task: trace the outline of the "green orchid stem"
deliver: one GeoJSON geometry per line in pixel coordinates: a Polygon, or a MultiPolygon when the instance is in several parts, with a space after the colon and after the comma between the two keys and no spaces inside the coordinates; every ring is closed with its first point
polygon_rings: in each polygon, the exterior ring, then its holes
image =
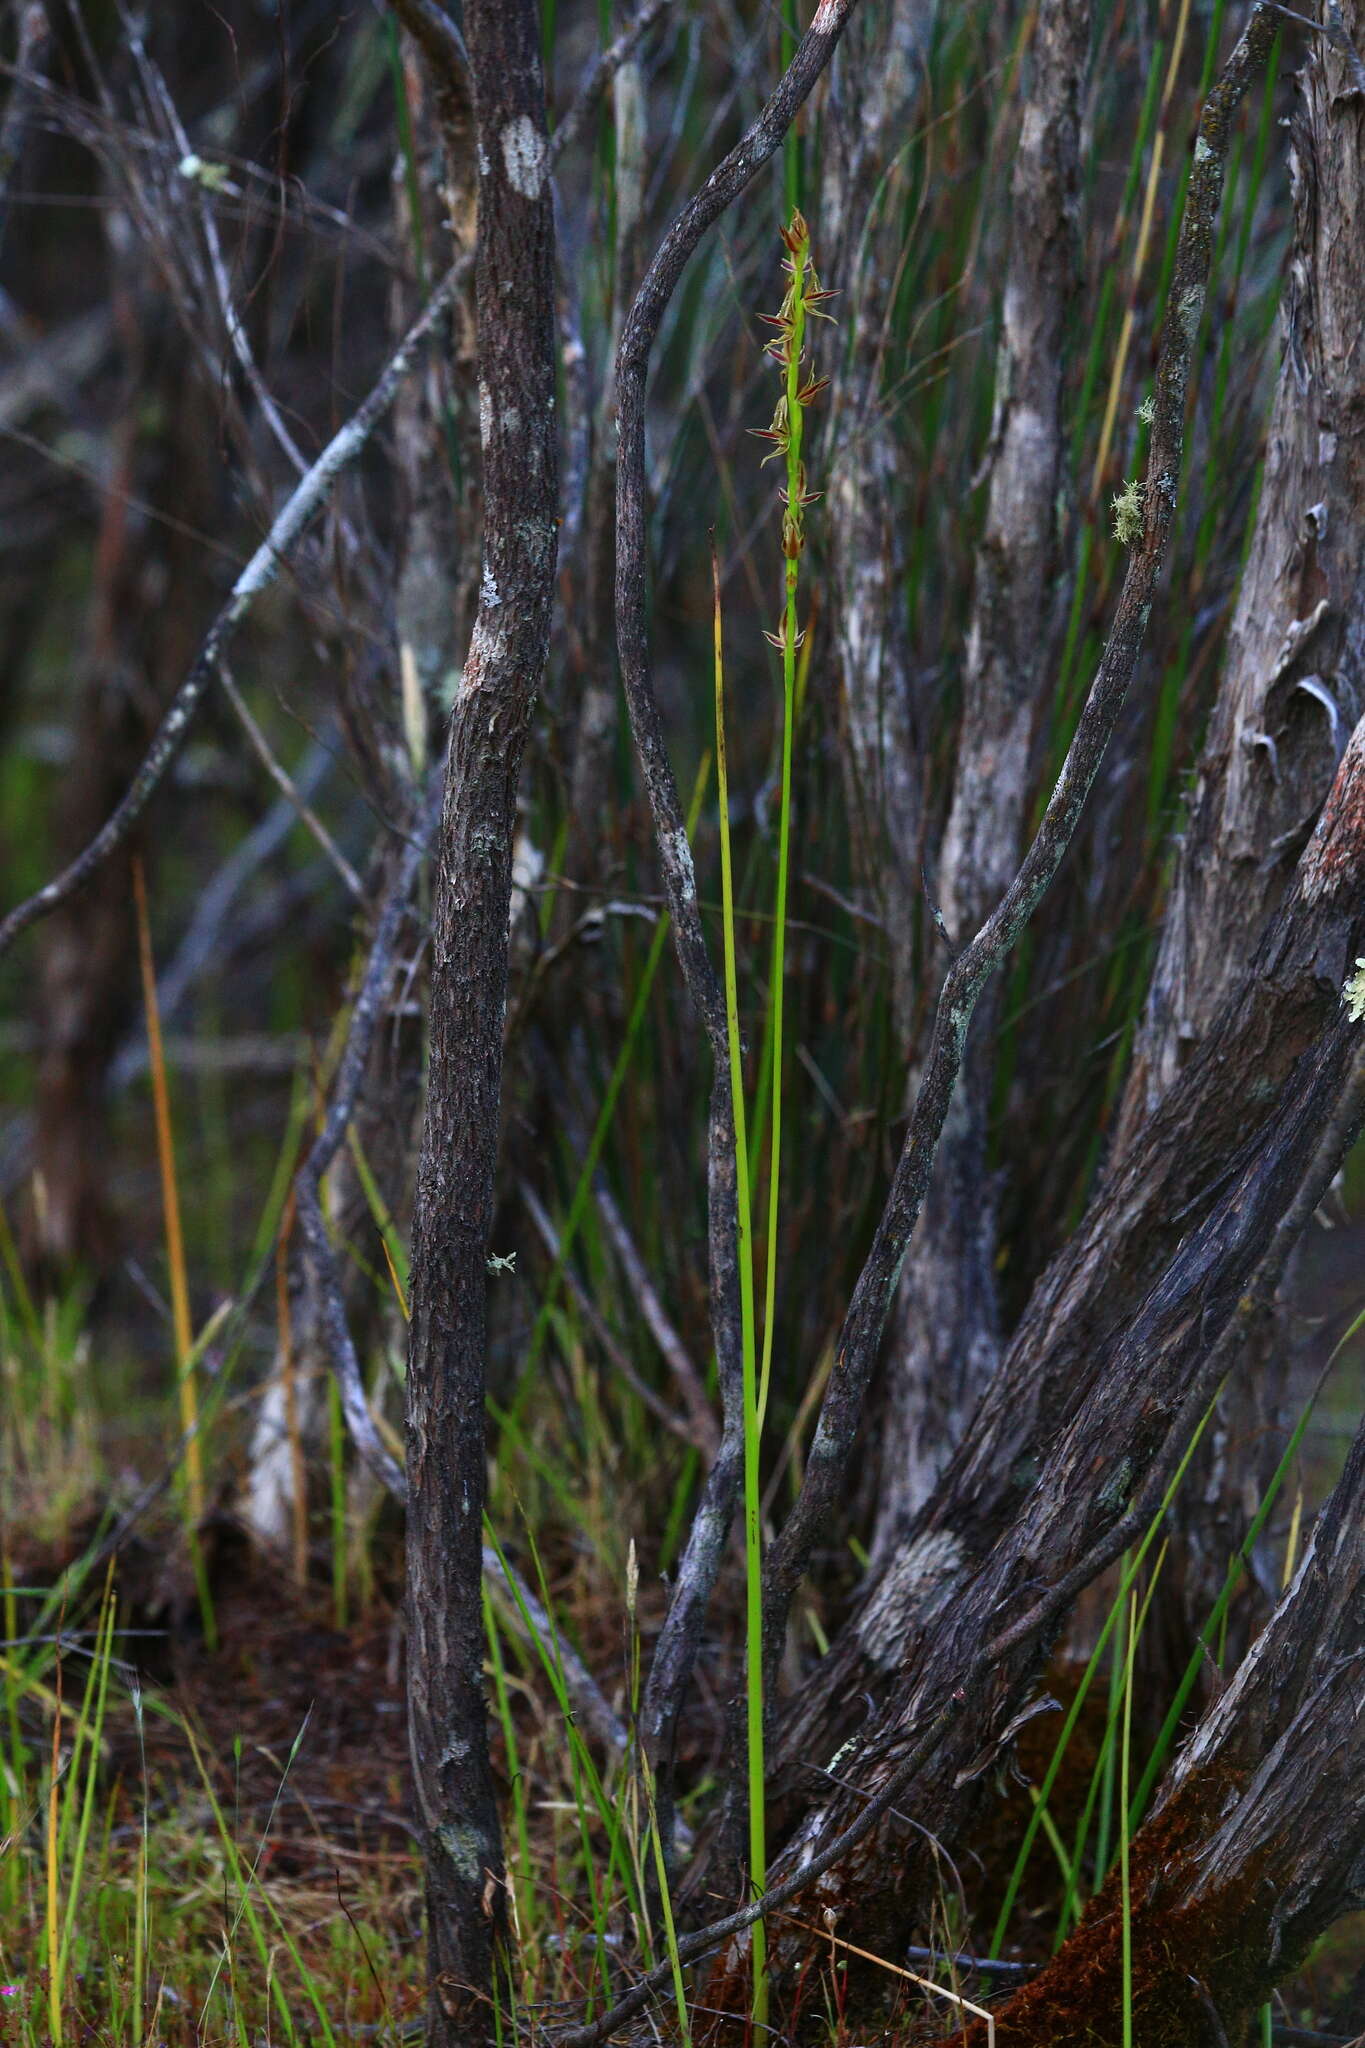
{"type": "MultiPolygon", "coordinates": [[[[766,1878],[761,1570],[761,1506],[751,1192],[749,1175],[738,989],[734,886],[729,825],[728,769],[725,736],[721,589],[719,565],[713,541],[715,726],[722,895],[724,974],[736,1178],[737,1248],[740,1294],[744,1444],[744,1532],[746,1595],[746,1755],[749,1802],[751,1881],[761,1891],[766,1878]]],[[[763,1922],[753,1927],[752,1950],[755,2021],[766,2026],[766,1949],[763,1922]]]]}
{"type": "Polygon", "coordinates": [[[761,1435],[769,1392],[774,1339],[777,1246],[780,1191],[782,1077],[783,1072],[785,936],[788,899],[792,777],[797,672],[799,560],[804,543],[802,442],[804,409],[799,399],[806,319],[804,292],[809,244],[804,234],[797,235],[798,214],[794,214],[789,236],[792,269],[791,318],[785,364],[787,512],[783,522],[784,604],[782,633],[783,733],[777,876],[770,980],[773,1042],[771,1070],[771,1131],[762,1362],[759,1376],[757,1426],[761,1435]]]}
{"type": "MultiPolygon", "coordinates": [[[[721,599],[718,562],[713,545],[716,716],[728,1049],[733,1101],[741,1323],[746,1591],[746,1717],[750,1884],[757,1895],[767,1889],[762,1604],[761,1437],[770,1386],[775,1332],[776,1258],[780,1206],[785,947],[789,886],[794,731],[805,666],[798,664],[799,561],[804,547],[804,506],[808,501],[802,456],[804,409],[823,387],[822,379],[803,383],[802,364],[807,322],[825,298],[810,259],[809,233],[796,208],[782,232],[790,281],[779,313],[768,322],[779,330],[768,350],[782,371],[783,385],[771,426],[760,435],[786,463],[782,526],[783,604],[779,632],[765,635],[782,654],[783,731],[777,877],[768,1008],[754,1129],[761,1127],[766,1092],[770,1130],[762,1360],[757,1360],[750,1151],[746,1137],[742,1049],[738,1008],[734,886],[731,862],[725,751],[721,599]]],[[[768,2030],[766,1933],[760,1920],[752,1927],[752,2017],[755,2033],[768,2030]]]]}

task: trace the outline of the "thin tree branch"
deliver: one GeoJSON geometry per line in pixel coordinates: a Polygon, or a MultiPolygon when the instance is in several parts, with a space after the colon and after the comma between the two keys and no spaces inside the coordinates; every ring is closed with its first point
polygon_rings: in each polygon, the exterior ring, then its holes
{"type": "Polygon", "coordinates": [[[516,1568],[501,1559],[491,1544],[483,1545],[483,1570],[505,1622],[531,1650],[553,1644],[576,1721],[581,1721],[613,1757],[624,1756],[628,1743],[628,1732],[579,1657],[516,1568]]]}
{"type": "MultiPolygon", "coordinates": [[[[699,1442],[692,1426],[680,1416],[673,1413],[653,1388],[636,1373],[630,1360],[611,1331],[588,1290],[571,1264],[564,1262],[560,1268],[562,1279],[603,1348],[613,1369],[664,1427],[693,1448],[705,1452],[709,1447],[705,1441],[699,1442]]],[[[536,1230],[553,1261],[560,1262],[562,1238],[532,1187],[523,1179],[520,1183],[520,1193],[536,1230]]]]}
{"type": "Polygon", "coordinates": [[[463,281],[468,265],[463,259],[447,272],[361,405],[336,434],[289,497],[269,531],[235,581],[228,599],[210,627],[193,665],[173,696],[130,787],[104,826],[66,869],[0,921],[0,957],[23,931],[58,908],[86,884],[103,862],[125,841],[183,745],[195,715],[214,678],[219,661],[254,602],[273,584],[298,542],[328,500],[339,477],[359,455],[388,410],[416,354],[444,316],[463,281]]]}
{"type": "Polygon", "coordinates": [[[398,939],[438,815],[436,801],[428,801],[424,829],[413,833],[404,846],[395,879],[380,913],[365,970],[354,1001],[349,1027],[323,1127],[295,1178],[294,1192],[309,1281],[315,1290],[349,1435],[365,1466],[400,1503],[407,1501],[406,1475],[380,1439],[366,1398],[363,1377],[348,1323],[338,1262],[330,1238],[320,1199],[321,1180],[340,1149],[355,1111],[373,1042],[386,1005],[398,939]]]}
{"type": "Polygon", "coordinates": [[[30,115],[42,83],[38,68],[45,55],[51,32],[43,0],[21,0],[18,9],[18,36],[11,92],[0,121],[0,244],[2,248],[7,217],[10,181],[22,153],[30,115]]]}
{"type": "Polygon", "coordinates": [[[606,1181],[601,1172],[594,1179],[594,1197],[608,1235],[616,1251],[629,1286],[642,1315],[681,1392],[691,1418],[691,1436],[710,1455],[718,1448],[719,1435],[712,1409],[699,1374],[677,1330],[667,1314],[606,1181]]]}
{"type": "Polygon", "coordinates": [[[550,159],[552,166],[566,147],[573,141],[617,73],[633,54],[640,42],[674,0],[643,0],[636,14],[621,32],[590,64],[571,103],[556,125],[550,140],[550,159]]]}
{"type": "Polygon", "coordinates": [[[336,871],[353,900],[361,902],[365,894],[359,876],[271,749],[268,741],[237,688],[225,659],[220,656],[218,667],[221,685],[262,766],[336,871]]]}

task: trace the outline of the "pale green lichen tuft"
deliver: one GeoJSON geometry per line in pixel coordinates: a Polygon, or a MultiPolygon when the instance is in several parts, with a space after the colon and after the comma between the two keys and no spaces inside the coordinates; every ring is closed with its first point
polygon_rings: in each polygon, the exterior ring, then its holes
{"type": "Polygon", "coordinates": [[[178,175],[211,194],[233,193],[235,189],[231,183],[231,174],[228,165],[203,159],[196,154],[190,153],[181,158],[177,166],[178,175]]]}
{"type": "Polygon", "coordinates": [[[436,1838],[459,1877],[467,1884],[476,1884],[479,1880],[483,1862],[481,1837],[473,1827],[463,1823],[445,1822],[436,1829],[436,1838]]]}
{"type": "Polygon", "coordinates": [[[1138,409],[1138,418],[1144,424],[1151,426],[1155,419],[1155,406],[1154,397],[1150,395],[1143,400],[1138,409]]]}
{"type": "Polygon", "coordinates": [[[1142,535],[1144,520],[1144,487],[1141,480],[1134,479],[1125,483],[1122,491],[1115,494],[1112,503],[1115,538],[1125,547],[1134,547],[1142,535]]]}
{"type": "Polygon", "coordinates": [[[1343,997],[1350,1021],[1355,1022],[1365,1021],[1365,957],[1357,957],[1353,971],[1344,984],[1343,997]]]}

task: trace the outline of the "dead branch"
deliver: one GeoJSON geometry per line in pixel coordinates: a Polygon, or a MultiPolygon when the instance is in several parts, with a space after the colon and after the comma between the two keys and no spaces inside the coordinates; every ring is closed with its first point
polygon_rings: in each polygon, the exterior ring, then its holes
{"type": "Polygon", "coordinates": [[[192,667],[175,692],[130,787],[101,830],[67,868],[0,921],[0,956],[31,926],[69,900],[127,838],[184,743],[195,716],[215,676],[219,660],[259,596],[272,585],[301,538],[327,502],[340,476],[356,460],[390,407],[416,355],[441,322],[462,283],[467,264],[460,261],[448,271],[361,405],[338,431],[287,500],[261,544],[236,579],[228,599],[211,625],[192,667]]]}

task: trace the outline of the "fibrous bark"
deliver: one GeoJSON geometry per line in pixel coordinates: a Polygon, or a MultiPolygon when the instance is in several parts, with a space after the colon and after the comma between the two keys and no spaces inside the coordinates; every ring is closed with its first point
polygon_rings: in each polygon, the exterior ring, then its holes
{"type": "MultiPolygon", "coordinates": [[[[1222,1697],[1179,1756],[1152,1819],[1136,1834],[1131,1853],[1131,1991],[1133,2048],[1217,2048],[1243,2038],[1256,2009],[1305,1957],[1314,1941],[1341,1915],[1365,1903],[1365,1715],[1360,1712],[1360,1675],[1365,1653],[1365,1426],[1358,1433],[1340,1481],[1317,1520],[1294,1582],[1222,1697]]],[[[997,2043],[1063,2048],[1119,2039],[1122,2004],[1122,1899],[1116,1872],[1051,1965],[995,2015],[997,2043]]],[[[972,2048],[984,2048],[985,2029],[969,2034],[972,2048]]]]}
{"type": "MultiPolygon", "coordinates": [[[[1284,894],[1365,699],[1365,337],[1359,312],[1365,296],[1365,137],[1345,60],[1325,38],[1314,40],[1300,78],[1301,103],[1290,133],[1295,231],[1286,307],[1284,357],[1270,422],[1258,515],[1230,631],[1226,666],[1178,852],[1158,953],[1113,1149],[1120,1157],[1199,1045],[1284,894]]],[[[1342,10],[1352,32],[1362,10],[1342,10]]]]}
{"type": "MultiPolygon", "coordinates": [[[[1314,1158],[1355,1056],[1359,1032],[1341,1010],[1340,984],[1365,934],[1365,724],[1358,727],[1285,904],[1202,1049],[1150,1121],[1128,1166],[1097,1200],[1073,1244],[1044,1279],[972,1429],[876,1601],[861,1610],[786,1720],[780,1763],[789,1793],[806,1809],[812,1784],[826,1786],[818,1807],[804,1815],[774,1875],[799,1867],[806,1846],[846,1822],[878,1788],[956,1686],[959,1706],[897,1805],[949,1843],[961,1840],[987,1772],[1028,1699],[1066,1603],[1114,1555],[1113,1536],[1156,1510],[1144,1495],[1153,1467],[1191,1434],[1224,1369],[1216,1352],[1314,1158]],[[867,1690],[876,1704],[861,1726],[852,1726],[867,1690]]],[[[924,1849],[889,1823],[814,1891],[806,1916],[830,1909],[847,1938],[890,1956],[927,1903],[924,1849]]]]}
{"type": "MultiPolygon", "coordinates": [[[[1226,662],[1175,863],[1157,957],[1111,1150],[1112,1171],[1195,1050],[1281,899],[1365,697],[1365,442],[1365,346],[1359,313],[1365,297],[1365,146],[1349,55],[1326,36],[1309,38],[1289,152],[1295,223],[1284,316],[1285,344],[1271,417],[1257,517],[1229,633],[1226,662]]],[[[1195,1467],[1144,1655],[1184,1660],[1191,1628],[1206,1614],[1273,1464],[1294,1340],[1284,1303],[1270,1305],[1249,1337],[1195,1467]]],[[[1348,6],[1342,24],[1354,36],[1361,10],[1348,6]]]]}
{"type": "Polygon", "coordinates": [[[1099,667],[1036,832],[1007,889],[984,924],[952,962],[942,984],[909,1124],[884,1207],[840,1332],[800,1493],[764,1564],[765,1657],[774,1676],[792,1600],[808,1565],[817,1536],[840,1498],[869,1382],[906,1253],[920,1215],[965,1050],[972,1013],[990,979],[1007,957],[1057,873],[1124,707],[1169,541],[1182,466],[1186,393],[1209,273],[1232,118],[1272,44],[1276,24],[1268,7],[1257,5],[1204,104],[1188,197],[1172,273],[1172,298],[1179,315],[1167,323],[1157,368],[1147,475],[1141,487],[1140,527],[1099,667]]]}
{"type": "Polygon", "coordinates": [[[418,1809],[425,1842],[431,1991],[427,2038],[434,2048],[457,2048],[492,2036],[508,1919],[498,1818],[489,1761],[482,1675],[482,1514],[485,1486],[485,1297],[497,1154],[516,790],[526,737],[548,650],[557,538],[553,238],[538,12],[528,1],[474,0],[464,14],[473,83],[479,172],[476,285],[485,521],[479,611],[452,713],[434,901],[428,1098],[414,1209],[407,1406],[409,1726],[418,1809]]]}
{"type": "Polygon", "coordinates": [[[833,67],[822,122],[821,263],[840,290],[839,322],[849,337],[846,365],[833,390],[825,442],[829,455],[828,521],[835,644],[843,692],[841,734],[845,780],[861,865],[890,939],[894,1014],[898,1036],[907,1044],[914,1015],[915,936],[920,895],[922,757],[905,611],[905,525],[901,505],[898,451],[881,403],[892,298],[901,263],[903,152],[921,86],[925,48],[933,27],[935,0],[894,0],[893,6],[858,16],[833,67]],[[846,270],[835,252],[851,257],[846,270]]]}
{"type": "MultiPolygon", "coordinates": [[[[1005,893],[1020,857],[1039,720],[1050,687],[1065,580],[1060,574],[1065,450],[1062,410],[1068,324],[1077,276],[1077,189],[1080,97],[1090,38],[1089,0],[1048,0],[1037,12],[1029,87],[1015,161],[984,532],[978,550],[964,665],[962,714],[950,808],[936,867],[938,907],[953,944],[976,932],[1005,893]]],[[[923,1218],[907,1258],[890,1335],[873,1565],[883,1563],[929,1493],[995,1368],[1000,1344],[995,1297],[995,1200],[985,1145],[1000,985],[986,989],[973,1019],[923,1218]]]]}

